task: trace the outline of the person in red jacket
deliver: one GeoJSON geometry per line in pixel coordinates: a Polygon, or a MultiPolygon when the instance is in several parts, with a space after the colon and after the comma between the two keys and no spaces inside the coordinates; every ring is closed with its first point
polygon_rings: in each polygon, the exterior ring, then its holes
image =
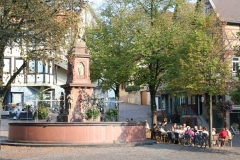
{"type": "Polygon", "coordinates": [[[223,146],[224,142],[225,139],[228,134],[228,133],[225,129],[224,127],[221,132],[219,132],[218,136],[219,134],[219,139],[221,142],[221,146],[223,146]]]}

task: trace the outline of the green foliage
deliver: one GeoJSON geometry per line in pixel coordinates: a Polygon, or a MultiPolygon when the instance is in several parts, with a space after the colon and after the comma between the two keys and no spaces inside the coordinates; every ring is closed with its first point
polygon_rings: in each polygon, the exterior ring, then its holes
{"type": "Polygon", "coordinates": [[[40,107],[50,107],[50,103],[49,105],[45,100],[44,102],[44,92],[45,94],[44,89],[41,89],[38,93],[37,91],[38,105],[40,107]]]}
{"type": "MultiPolygon", "coordinates": [[[[48,66],[52,65],[53,60],[55,63],[62,62],[61,53],[63,56],[73,43],[73,38],[76,38],[78,20],[78,12],[72,10],[78,7],[70,5],[75,4],[72,0],[50,0],[46,1],[40,0],[27,1],[23,0],[13,0],[1,1],[0,4],[0,26],[1,30],[0,37],[0,76],[3,77],[4,55],[9,47],[14,47],[13,50],[17,49],[20,56],[15,58],[23,59],[23,63],[20,67],[12,66],[13,72],[10,76],[7,82],[0,78],[0,98],[1,104],[7,91],[19,73],[26,67],[25,74],[32,70],[27,63],[31,60],[36,60],[41,61],[44,65],[48,64],[48,66]],[[71,35],[69,33],[71,28],[71,35]]],[[[0,103],[0,113],[2,108],[0,103]]]]}
{"type": "Polygon", "coordinates": [[[45,119],[48,115],[48,109],[46,107],[42,106],[40,107],[38,107],[38,112],[37,110],[38,114],[38,119],[45,119]]]}
{"type": "Polygon", "coordinates": [[[31,109],[31,105],[26,105],[26,109],[28,110],[31,109]]]}
{"type": "Polygon", "coordinates": [[[127,35],[131,35],[131,31],[130,24],[132,20],[126,15],[130,14],[130,10],[126,10],[126,3],[118,3],[113,1],[111,4],[109,0],[109,2],[106,6],[101,9],[101,17],[99,17],[102,23],[98,23],[95,27],[86,29],[87,45],[91,52],[91,58],[90,62],[91,78],[92,81],[98,81],[98,86],[104,91],[111,89],[115,91],[115,96],[118,97],[120,91],[116,90],[121,84],[132,80],[129,78],[132,74],[133,70],[136,65],[134,62],[134,56],[130,52],[134,49],[134,45],[131,41],[132,38],[127,35]],[[118,7],[113,4],[118,4],[118,7]]]}
{"type": "Polygon", "coordinates": [[[240,103],[240,86],[237,86],[235,90],[230,94],[232,102],[233,100],[235,104],[239,105],[240,103]]]}
{"type": "Polygon", "coordinates": [[[225,101],[221,100],[222,101],[218,101],[216,104],[216,108],[218,111],[223,113],[227,111],[231,112],[233,108],[234,103],[233,102],[229,100],[225,101]]]}
{"type": "Polygon", "coordinates": [[[139,91],[140,90],[140,86],[127,86],[125,89],[126,92],[130,92],[139,91]]]}
{"type": "Polygon", "coordinates": [[[114,121],[117,120],[118,115],[118,111],[119,110],[115,109],[110,108],[110,110],[109,108],[105,114],[106,119],[110,121],[114,121]]]}
{"type": "Polygon", "coordinates": [[[92,119],[90,118],[96,119],[100,114],[100,110],[96,108],[93,108],[89,109],[86,111],[87,119],[92,119]]]}
{"type": "MultiPolygon", "coordinates": [[[[172,51],[173,55],[170,59],[167,67],[169,71],[162,77],[167,84],[166,90],[173,94],[182,91],[186,93],[186,95],[199,94],[206,92],[212,95],[220,94],[224,94],[226,90],[227,84],[226,82],[229,77],[229,61],[224,58],[225,51],[224,46],[222,39],[222,23],[219,22],[217,17],[213,14],[209,15],[204,14],[203,12],[199,12],[199,8],[194,11],[184,8],[187,6],[182,6],[180,5],[178,9],[184,11],[178,13],[178,17],[179,21],[175,21],[174,24],[182,28],[189,28],[181,31],[181,35],[178,40],[178,46],[172,51]],[[184,23],[181,21],[184,20],[184,23]]],[[[198,8],[202,6],[198,4],[198,8]]]]}

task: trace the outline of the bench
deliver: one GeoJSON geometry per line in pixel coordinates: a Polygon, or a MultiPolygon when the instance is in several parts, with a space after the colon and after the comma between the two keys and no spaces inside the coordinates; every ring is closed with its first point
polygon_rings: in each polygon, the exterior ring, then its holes
{"type": "Polygon", "coordinates": [[[9,112],[9,119],[13,119],[13,117],[17,117],[15,113],[9,112]]]}
{"type": "Polygon", "coordinates": [[[1,116],[3,118],[8,118],[9,116],[9,111],[2,111],[1,116]]]}
{"type": "Polygon", "coordinates": [[[27,119],[28,120],[33,120],[33,114],[31,113],[26,113],[28,112],[24,113],[20,113],[19,117],[17,118],[21,120],[27,119]]]}

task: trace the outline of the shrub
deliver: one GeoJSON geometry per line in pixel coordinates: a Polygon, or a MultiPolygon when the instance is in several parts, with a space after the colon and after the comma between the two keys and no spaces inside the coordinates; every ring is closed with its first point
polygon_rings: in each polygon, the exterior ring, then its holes
{"type": "Polygon", "coordinates": [[[116,109],[108,109],[105,115],[106,119],[110,121],[113,121],[117,119],[118,115],[118,110],[116,109]]]}
{"type": "Polygon", "coordinates": [[[235,104],[239,105],[240,103],[240,86],[237,86],[235,90],[230,94],[232,102],[233,100],[235,104]]]}
{"type": "Polygon", "coordinates": [[[37,110],[38,114],[38,119],[45,119],[48,115],[48,109],[47,108],[42,106],[43,107],[38,107],[38,112],[37,110]]]}
{"type": "Polygon", "coordinates": [[[216,109],[220,112],[224,112],[228,111],[231,112],[233,108],[234,103],[230,100],[225,101],[221,100],[217,102],[216,105],[216,109]]]}
{"type": "Polygon", "coordinates": [[[92,109],[88,109],[86,113],[87,117],[87,119],[89,119],[93,117],[93,119],[96,119],[100,114],[100,110],[96,108],[90,108],[92,109]]]}
{"type": "Polygon", "coordinates": [[[140,90],[140,86],[129,86],[125,88],[126,93],[127,92],[138,91],[140,90]]]}

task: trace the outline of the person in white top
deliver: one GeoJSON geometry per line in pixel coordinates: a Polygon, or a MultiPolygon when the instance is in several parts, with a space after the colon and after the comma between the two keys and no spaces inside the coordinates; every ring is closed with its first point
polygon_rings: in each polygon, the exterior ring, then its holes
{"type": "Polygon", "coordinates": [[[160,131],[162,133],[167,133],[163,128],[161,125],[159,132],[160,131]]]}
{"type": "Polygon", "coordinates": [[[146,124],[146,128],[149,129],[150,129],[149,125],[147,121],[148,120],[145,120],[146,124]]]}
{"type": "Polygon", "coordinates": [[[180,126],[179,133],[179,138],[183,138],[184,136],[185,131],[183,127],[184,126],[180,126]]]}
{"type": "Polygon", "coordinates": [[[212,135],[215,135],[216,133],[216,129],[214,128],[212,128],[212,135]]]}
{"type": "Polygon", "coordinates": [[[209,136],[209,132],[208,132],[206,127],[204,125],[202,133],[207,134],[205,135],[209,136]]]}
{"type": "Polygon", "coordinates": [[[226,132],[227,131],[229,139],[232,139],[232,135],[228,128],[229,127],[225,127],[226,132]]]}
{"type": "Polygon", "coordinates": [[[183,128],[185,132],[187,129],[186,123],[183,123],[183,128]]]}

